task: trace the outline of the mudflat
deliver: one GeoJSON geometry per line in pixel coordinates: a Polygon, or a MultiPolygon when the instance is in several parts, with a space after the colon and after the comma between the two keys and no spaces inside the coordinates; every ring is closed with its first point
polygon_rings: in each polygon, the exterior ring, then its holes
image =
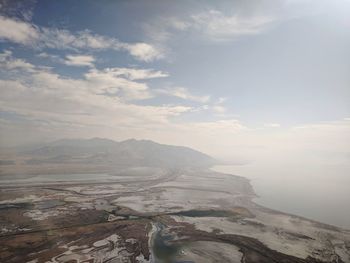
{"type": "Polygon", "coordinates": [[[256,196],[248,180],[242,177],[214,172],[210,170],[190,168],[176,169],[140,167],[124,170],[118,173],[88,176],[78,176],[51,177],[47,175],[35,175],[36,180],[2,180],[0,188],[0,262],[6,262],[350,262],[350,231],[266,208],[256,204],[251,200],[256,196]]]}

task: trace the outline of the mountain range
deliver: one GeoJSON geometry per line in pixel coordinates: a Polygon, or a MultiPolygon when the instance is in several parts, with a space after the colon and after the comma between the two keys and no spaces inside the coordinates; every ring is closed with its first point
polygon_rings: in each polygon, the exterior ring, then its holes
{"type": "Polygon", "coordinates": [[[160,144],[149,140],[141,140],[131,139],[119,142],[108,139],[100,138],[93,138],[91,139],[64,139],[55,141],[50,143],[46,143],[38,147],[28,149],[20,153],[22,156],[26,156],[27,164],[45,164],[84,163],[100,165],[116,166],[120,167],[139,166],[166,167],[178,167],[182,166],[199,167],[207,167],[216,163],[215,159],[205,154],[187,147],[160,144]]]}

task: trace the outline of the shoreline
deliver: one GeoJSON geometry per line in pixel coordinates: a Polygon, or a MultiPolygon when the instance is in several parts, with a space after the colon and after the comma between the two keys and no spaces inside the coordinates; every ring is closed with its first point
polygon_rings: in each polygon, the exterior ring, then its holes
{"type": "MultiPolygon", "coordinates": [[[[253,192],[248,195],[251,203],[252,203],[259,209],[263,211],[267,211],[273,214],[285,215],[298,218],[309,221],[321,226],[331,229],[339,229],[343,231],[349,232],[350,228],[322,221],[316,218],[313,218],[289,211],[286,211],[282,209],[272,207],[267,204],[261,203],[259,201],[262,197],[256,192],[256,188],[254,186],[254,180],[250,178],[243,176],[227,172],[220,171],[215,169],[216,167],[214,166],[204,170],[221,174],[232,176],[246,180],[249,185],[250,189],[249,190],[253,192]]],[[[61,186],[68,187],[78,185],[90,186],[97,185],[107,185],[113,183],[118,183],[118,176],[110,175],[111,177],[115,177],[114,180],[109,181],[91,180],[84,180],[62,181],[45,181],[41,182],[39,181],[31,183],[24,182],[9,184],[2,184],[0,179],[0,189],[8,189],[25,188],[30,187],[34,189],[36,188],[61,186]]],[[[98,173],[91,173],[91,175],[95,175],[98,173]]],[[[106,175],[106,173],[102,173],[100,174],[106,175]]],[[[5,180],[8,182],[9,180],[5,180]]]]}
{"type": "MultiPolygon", "coordinates": [[[[261,193],[258,192],[256,183],[256,179],[246,176],[238,175],[232,172],[225,170],[225,171],[221,168],[228,168],[231,170],[236,165],[217,165],[209,168],[210,170],[215,172],[233,175],[242,177],[248,180],[255,193],[255,197],[251,201],[258,206],[270,210],[271,212],[275,212],[291,216],[296,216],[300,218],[308,220],[313,222],[338,228],[346,231],[350,231],[350,224],[349,226],[333,223],[335,222],[327,222],[316,216],[307,215],[303,215],[302,212],[299,212],[292,209],[287,209],[276,206],[268,202],[261,193]]],[[[268,182],[268,180],[265,181],[268,182]]]]}

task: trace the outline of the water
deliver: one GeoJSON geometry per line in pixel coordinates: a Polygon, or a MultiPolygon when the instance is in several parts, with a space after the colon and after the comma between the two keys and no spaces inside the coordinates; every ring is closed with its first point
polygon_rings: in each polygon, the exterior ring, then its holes
{"type": "Polygon", "coordinates": [[[336,166],[338,167],[324,165],[320,166],[306,165],[294,165],[290,164],[278,165],[278,163],[274,165],[259,163],[230,166],[228,165],[212,167],[215,171],[233,174],[243,176],[251,180],[252,186],[259,197],[253,201],[266,207],[312,219],[345,228],[350,229],[350,181],[349,166],[336,166]]]}
{"type": "Polygon", "coordinates": [[[173,237],[169,234],[164,233],[165,227],[162,223],[158,223],[154,226],[158,229],[154,235],[152,247],[153,251],[153,254],[155,258],[154,261],[156,263],[172,263],[176,262],[175,258],[180,248],[180,246],[179,245],[169,244],[168,242],[172,240],[173,237]]]}

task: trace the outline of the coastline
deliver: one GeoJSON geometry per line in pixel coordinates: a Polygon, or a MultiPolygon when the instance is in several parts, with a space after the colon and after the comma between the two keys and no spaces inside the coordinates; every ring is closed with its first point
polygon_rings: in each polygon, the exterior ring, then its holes
{"type": "MultiPolygon", "coordinates": [[[[276,187],[272,187],[275,185],[268,180],[267,178],[264,183],[264,178],[258,178],[255,176],[238,175],[234,170],[238,170],[239,167],[235,165],[217,165],[210,168],[211,171],[239,176],[247,179],[252,187],[254,191],[256,196],[252,200],[256,205],[276,212],[298,217],[318,223],[322,224],[336,227],[350,232],[350,223],[346,223],[346,221],[342,223],[338,223],[337,220],[325,220],[324,217],[318,215],[311,212],[310,211],[318,209],[306,200],[302,203],[295,200],[287,200],[285,206],[283,202],[285,194],[278,188],[276,192],[276,187]],[[298,208],[298,204],[301,204],[299,205],[304,208],[298,208]],[[308,211],[305,215],[304,211],[308,211]],[[267,192],[269,192],[267,197],[267,192]]],[[[325,211],[323,206],[321,212],[325,211]]],[[[322,201],[318,201],[321,203],[322,201]]]]}

